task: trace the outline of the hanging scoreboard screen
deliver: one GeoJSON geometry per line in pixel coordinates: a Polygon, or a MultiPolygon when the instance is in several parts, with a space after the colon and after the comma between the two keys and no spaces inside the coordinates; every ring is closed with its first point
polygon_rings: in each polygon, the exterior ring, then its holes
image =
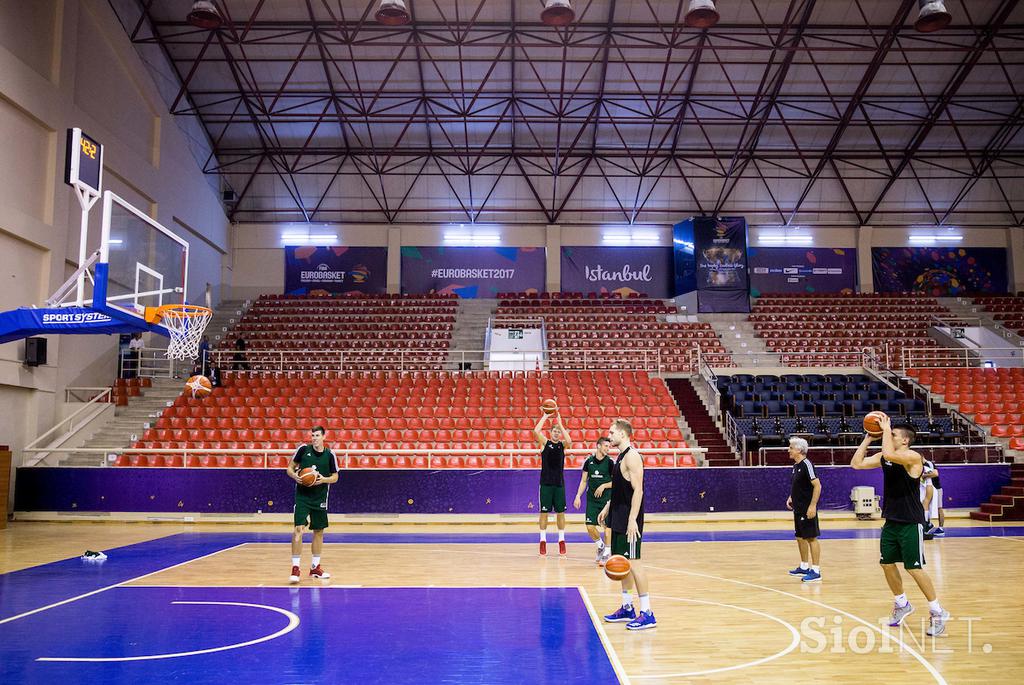
{"type": "Polygon", "coordinates": [[[103,163],[103,146],[78,128],[68,129],[66,153],[66,161],[65,182],[69,185],[79,187],[97,195],[102,192],[101,186],[103,163]]]}

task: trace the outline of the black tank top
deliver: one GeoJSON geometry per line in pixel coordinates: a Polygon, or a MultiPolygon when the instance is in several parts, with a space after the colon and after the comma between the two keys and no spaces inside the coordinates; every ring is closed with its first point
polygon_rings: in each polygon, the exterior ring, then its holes
{"type": "MultiPolygon", "coordinates": [[[[612,467],[612,489],[608,521],[608,526],[613,532],[626,533],[634,490],[632,484],[622,475],[621,466],[622,460],[632,447],[627,447],[618,457],[612,467]]],[[[644,523],[644,505],[641,499],[637,520],[638,529],[642,534],[644,523]]]]}
{"type": "Polygon", "coordinates": [[[888,521],[898,523],[919,524],[923,525],[925,521],[923,506],[920,497],[920,478],[913,478],[907,471],[903,465],[890,462],[883,458],[881,462],[883,473],[883,507],[882,516],[888,521]]]}
{"type": "Polygon", "coordinates": [[[541,465],[540,484],[552,486],[564,486],[564,463],[565,457],[564,444],[561,442],[555,442],[548,440],[541,454],[541,465]]]}

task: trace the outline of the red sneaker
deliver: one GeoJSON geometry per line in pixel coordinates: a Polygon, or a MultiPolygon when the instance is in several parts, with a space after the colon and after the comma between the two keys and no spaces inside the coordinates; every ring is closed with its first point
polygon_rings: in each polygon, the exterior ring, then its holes
{"type": "Polygon", "coordinates": [[[546,541],[540,541],[539,546],[539,553],[542,557],[546,555],[546,541]]]}
{"type": "Polygon", "coordinates": [[[567,553],[565,540],[561,541],[560,540],[558,544],[559,548],[559,554],[564,557],[567,553]]]}
{"type": "Polygon", "coordinates": [[[291,583],[296,583],[300,582],[300,568],[297,566],[292,566],[289,581],[291,583]]]}
{"type": "Polygon", "coordinates": [[[322,565],[318,565],[310,570],[310,577],[314,578],[323,579],[328,579],[331,577],[329,573],[322,569],[322,565]]]}

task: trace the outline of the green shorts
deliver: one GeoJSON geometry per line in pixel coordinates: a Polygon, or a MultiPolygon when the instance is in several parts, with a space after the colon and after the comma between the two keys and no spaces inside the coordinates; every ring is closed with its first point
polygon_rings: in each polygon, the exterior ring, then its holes
{"type": "Polygon", "coordinates": [[[924,568],[925,560],[923,552],[923,526],[919,524],[914,524],[885,521],[881,532],[880,547],[880,564],[893,564],[902,561],[907,570],[918,570],[924,568]]]}
{"type": "Polygon", "coordinates": [[[322,530],[328,527],[328,515],[326,507],[326,501],[322,504],[311,502],[297,497],[295,504],[293,521],[296,527],[307,525],[307,519],[310,530],[322,530]]]}
{"type": "Polygon", "coordinates": [[[637,537],[636,541],[632,544],[628,543],[626,533],[620,533],[616,531],[612,531],[611,538],[611,553],[614,555],[621,555],[630,560],[637,560],[641,559],[641,537],[637,537]]]}
{"type": "Polygon", "coordinates": [[[610,498],[594,500],[588,496],[586,502],[585,524],[591,526],[598,526],[598,516],[610,498]]]}
{"type": "Polygon", "coordinates": [[[547,485],[541,484],[539,496],[540,504],[540,512],[545,513],[553,511],[557,513],[563,513],[566,509],[566,503],[565,486],[561,486],[547,485]]]}

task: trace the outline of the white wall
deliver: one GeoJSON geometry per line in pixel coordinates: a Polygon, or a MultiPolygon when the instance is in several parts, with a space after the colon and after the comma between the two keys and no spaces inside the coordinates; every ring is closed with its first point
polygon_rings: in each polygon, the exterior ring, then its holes
{"type": "MultiPolygon", "coordinates": [[[[0,0],[0,181],[0,310],[40,304],[77,268],[80,211],[72,190],[63,184],[65,129],[78,126],[105,145],[105,185],[191,242],[190,301],[201,302],[206,281],[218,287],[223,259],[228,249],[227,221],[216,195],[200,171],[186,141],[169,114],[150,77],[106,0],[0,0]]],[[[69,385],[108,385],[114,379],[116,339],[108,336],[48,336],[48,365],[32,369],[22,365],[24,342],[0,344],[0,443],[10,443],[18,460],[20,447],[54,424],[56,403],[63,400],[63,388],[69,385]]],[[[98,247],[100,211],[95,207],[90,220],[90,247],[98,247]]]]}

